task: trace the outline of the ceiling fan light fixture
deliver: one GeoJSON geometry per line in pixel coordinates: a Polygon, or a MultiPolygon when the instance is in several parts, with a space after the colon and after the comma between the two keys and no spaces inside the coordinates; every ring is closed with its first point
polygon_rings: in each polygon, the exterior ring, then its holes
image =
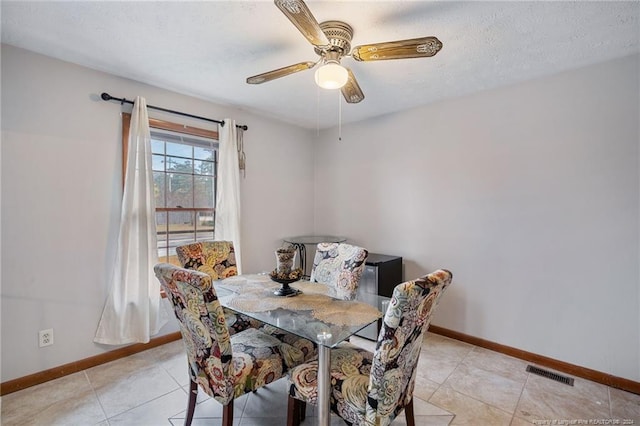
{"type": "Polygon", "coordinates": [[[325,89],[340,89],[347,83],[349,76],[348,71],[336,61],[328,61],[315,71],[315,81],[318,86],[325,89]]]}

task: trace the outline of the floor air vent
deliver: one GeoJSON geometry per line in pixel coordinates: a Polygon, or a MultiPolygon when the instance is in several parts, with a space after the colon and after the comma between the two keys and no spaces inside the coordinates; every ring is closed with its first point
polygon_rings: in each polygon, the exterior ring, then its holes
{"type": "Polygon", "coordinates": [[[574,386],[574,379],[569,377],[560,375],[531,365],[528,365],[525,371],[545,377],[558,382],[563,383],[570,386],[574,386]]]}

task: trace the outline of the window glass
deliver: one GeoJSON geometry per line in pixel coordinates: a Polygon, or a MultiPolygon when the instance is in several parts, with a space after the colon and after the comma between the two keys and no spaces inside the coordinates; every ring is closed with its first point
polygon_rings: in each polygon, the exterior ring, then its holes
{"type": "Polygon", "coordinates": [[[151,143],[152,153],[156,154],[164,154],[164,142],[160,140],[156,140],[152,138],[151,143]]]}
{"type": "Polygon", "coordinates": [[[195,159],[206,160],[213,160],[213,155],[212,157],[213,152],[211,148],[207,148],[199,147],[195,146],[197,147],[194,147],[194,157],[195,159]]]}
{"type": "Polygon", "coordinates": [[[188,158],[193,158],[193,149],[191,145],[186,144],[166,142],[166,146],[165,147],[167,156],[168,155],[181,157],[188,158]]]}
{"type": "Polygon", "coordinates": [[[195,205],[203,207],[207,207],[214,208],[214,180],[213,176],[195,176],[194,183],[194,201],[195,205]]]}
{"type": "Polygon", "coordinates": [[[159,171],[164,172],[165,168],[165,157],[166,156],[162,155],[153,154],[152,157],[152,169],[155,171],[159,171]]]}
{"type": "Polygon", "coordinates": [[[166,207],[165,176],[167,175],[163,171],[157,172],[159,171],[153,171],[154,187],[154,196],[155,200],[156,208],[161,208],[166,207]]]}
{"type": "Polygon", "coordinates": [[[214,218],[217,154],[218,140],[177,133],[173,131],[151,128],[152,163],[154,184],[154,196],[156,204],[156,218],[159,261],[179,264],[174,250],[177,246],[203,240],[214,240],[214,218]]]}

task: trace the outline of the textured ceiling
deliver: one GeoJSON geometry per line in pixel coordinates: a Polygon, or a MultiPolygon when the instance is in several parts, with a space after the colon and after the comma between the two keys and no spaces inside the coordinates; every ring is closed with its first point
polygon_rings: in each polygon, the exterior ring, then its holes
{"type": "MultiPolygon", "coordinates": [[[[231,105],[313,129],[334,126],[338,123],[338,92],[316,88],[312,69],[259,85],[246,85],[246,77],[299,62],[318,60],[312,47],[271,1],[139,2],[16,2],[3,0],[1,4],[2,42],[106,72],[219,103],[231,105]]],[[[318,21],[343,20],[354,28],[353,45],[436,35],[445,47],[434,57],[428,58],[360,63],[346,57],[342,63],[352,69],[366,97],[360,104],[342,104],[342,123],[369,118],[483,90],[507,85],[639,52],[640,28],[640,2],[574,2],[340,1],[307,1],[308,6],[318,21]]],[[[134,97],[136,93],[111,93],[115,96],[134,97]]],[[[96,87],[96,93],[109,88],[96,87]]]]}

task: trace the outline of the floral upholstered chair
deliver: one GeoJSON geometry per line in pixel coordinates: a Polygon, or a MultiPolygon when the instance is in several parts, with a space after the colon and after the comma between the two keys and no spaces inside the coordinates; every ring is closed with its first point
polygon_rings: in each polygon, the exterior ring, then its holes
{"type": "MultiPolygon", "coordinates": [[[[184,268],[197,270],[208,274],[215,280],[236,276],[238,274],[233,243],[229,241],[204,241],[176,247],[176,253],[181,264],[184,268]]],[[[225,315],[231,335],[249,328],[259,328],[263,323],[228,309],[224,308],[225,315]]]]}
{"type": "MultiPolygon", "coordinates": [[[[385,315],[374,354],[346,342],[331,350],[331,409],[349,425],[388,426],[400,412],[405,408],[407,425],[414,426],[413,395],[417,366],[424,335],[439,299],[451,282],[452,274],[446,270],[438,270],[422,278],[400,284],[395,289],[385,315]]],[[[303,411],[303,402],[317,403],[317,360],[293,368],[289,374],[290,382],[288,420],[288,425],[298,425],[303,411]]]]}
{"type": "MultiPolygon", "coordinates": [[[[214,280],[226,278],[237,275],[237,270],[233,243],[229,241],[204,241],[176,247],[176,252],[179,260],[184,268],[197,270],[209,274],[214,280]]],[[[315,345],[311,341],[289,333],[275,327],[267,325],[250,317],[223,307],[224,315],[231,335],[251,328],[258,329],[277,338],[283,343],[287,343],[297,350],[303,351],[303,358],[299,362],[306,361],[313,358],[317,353],[315,345]]],[[[291,359],[292,364],[288,367],[295,365],[291,359]]]]}
{"type": "Polygon", "coordinates": [[[227,241],[204,241],[176,247],[176,252],[179,260],[183,267],[189,269],[194,269],[209,274],[215,280],[237,275],[238,273],[233,242],[227,241]]]}
{"type": "Polygon", "coordinates": [[[335,288],[336,296],[341,299],[347,300],[351,300],[355,299],[357,289],[365,264],[369,252],[363,248],[343,243],[318,243],[316,251],[314,261],[310,277],[310,282],[317,282],[326,284],[335,288]]]}
{"type": "Polygon", "coordinates": [[[198,387],[223,405],[223,426],[231,426],[233,421],[233,404],[234,398],[255,390],[282,377],[289,366],[300,362],[303,353],[275,338],[256,329],[248,329],[230,336],[222,309],[213,286],[211,276],[202,272],[184,269],[167,263],[162,263],[153,267],[156,275],[173,306],[187,352],[190,380],[190,387],[185,425],[190,425],[194,414],[198,387]]]}

